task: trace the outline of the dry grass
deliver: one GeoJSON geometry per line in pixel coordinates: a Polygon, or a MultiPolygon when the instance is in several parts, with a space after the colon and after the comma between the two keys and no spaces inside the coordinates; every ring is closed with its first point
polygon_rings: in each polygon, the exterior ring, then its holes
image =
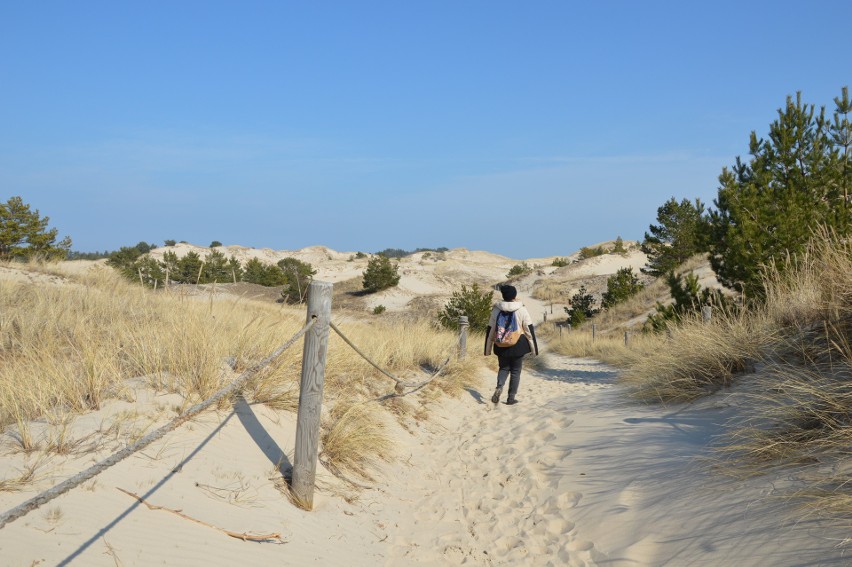
{"type": "Polygon", "coordinates": [[[393,444],[386,430],[386,425],[381,407],[372,403],[357,403],[339,402],[331,409],[329,422],[325,427],[322,436],[322,457],[334,467],[345,472],[353,472],[366,479],[373,480],[370,474],[371,469],[376,465],[378,459],[389,460],[392,456],[393,444]]]}
{"type": "Polygon", "coordinates": [[[810,512],[852,516],[852,345],[852,243],[825,233],[818,235],[804,254],[789,260],[783,269],[766,270],[766,303],[737,315],[715,316],[711,324],[689,319],[676,328],[670,340],[664,335],[653,338],[641,356],[627,362],[622,379],[640,399],[664,401],[687,401],[731,384],[736,374],[758,363],[761,367],[742,395],[746,397],[743,414],[724,446],[719,449],[724,470],[739,475],[757,474],[777,466],[797,465],[805,484],[795,495],[807,498],[810,512]]]}
{"type": "MultiPolygon", "coordinates": [[[[304,308],[223,298],[186,292],[183,286],[152,292],[130,284],[106,267],[79,274],[67,273],[62,265],[14,266],[66,281],[60,285],[0,280],[0,424],[25,452],[40,448],[29,427],[33,420],[48,415],[76,415],[100,408],[105,401],[123,397],[128,379],[141,376],[152,389],[181,395],[184,407],[200,401],[275,349],[304,325],[304,308]]],[[[379,365],[407,380],[423,380],[457,350],[457,335],[432,328],[427,322],[348,315],[334,308],[335,321],[352,340],[379,365]]],[[[378,402],[365,412],[339,413],[351,405],[393,391],[394,382],[381,375],[332,333],[329,344],[325,386],[326,406],[338,416],[326,425],[340,428],[354,422],[361,430],[344,434],[324,432],[336,447],[324,449],[330,462],[345,454],[347,439],[380,434],[379,421],[368,419],[374,413],[386,412],[378,402]]],[[[302,350],[298,343],[252,379],[244,393],[247,397],[280,410],[296,410],[302,350]]],[[[409,405],[412,413],[423,415],[422,404],[445,394],[458,394],[478,366],[470,355],[469,360],[450,364],[443,375],[418,394],[422,402],[392,408],[395,414],[409,405]]],[[[78,450],[81,441],[70,438],[67,420],[56,417],[57,428],[44,439],[53,453],[62,454],[78,450]]],[[[360,448],[365,464],[385,449],[379,443],[360,448]]],[[[130,435],[130,428],[113,423],[107,436],[130,435]]],[[[362,473],[348,456],[334,465],[362,473]]]]}

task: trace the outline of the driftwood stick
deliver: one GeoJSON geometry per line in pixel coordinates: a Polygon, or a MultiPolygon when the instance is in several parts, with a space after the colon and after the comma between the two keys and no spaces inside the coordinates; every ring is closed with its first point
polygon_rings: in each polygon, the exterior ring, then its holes
{"type": "Polygon", "coordinates": [[[231,537],[245,541],[264,542],[276,540],[280,543],[286,543],[279,533],[263,534],[254,534],[233,532],[213,525],[184,514],[179,510],[171,509],[166,507],[150,504],[143,498],[136,494],[116,486],[116,489],[130,496],[146,506],[149,510],[161,510],[170,512],[182,518],[219,531],[231,537]]]}

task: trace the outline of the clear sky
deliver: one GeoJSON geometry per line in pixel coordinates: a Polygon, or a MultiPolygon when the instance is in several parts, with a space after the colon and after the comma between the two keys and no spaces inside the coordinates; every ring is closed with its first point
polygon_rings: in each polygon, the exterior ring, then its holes
{"type": "Polygon", "coordinates": [[[722,167],[745,155],[750,131],[763,135],[787,96],[801,90],[805,101],[833,110],[833,99],[852,79],[851,1],[668,1],[582,2],[426,0],[307,2],[128,1],[24,2],[0,0],[0,201],[18,194],[73,240],[74,250],[91,251],[169,239],[288,249],[320,244],[342,251],[448,246],[486,250],[517,258],[566,255],[585,245],[615,238],[640,239],[668,197],[714,200],[722,167]]]}

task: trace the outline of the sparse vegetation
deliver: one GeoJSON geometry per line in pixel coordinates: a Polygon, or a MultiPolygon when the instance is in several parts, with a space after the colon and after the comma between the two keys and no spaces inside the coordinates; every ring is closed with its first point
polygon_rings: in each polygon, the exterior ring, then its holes
{"type": "Polygon", "coordinates": [[[583,260],[603,255],[607,253],[605,249],[601,246],[596,247],[582,247],[579,253],[579,259],[583,260]]]}
{"type": "Polygon", "coordinates": [[[558,257],[553,260],[551,265],[557,267],[564,267],[570,264],[569,260],[566,258],[562,257],[558,257]]]}
{"type": "Polygon", "coordinates": [[[568,316],[568,321],[573,327],[577,327],[596,314],[599,311],[593,307],[597,301],[591,293],[589,293],[585,286],[581,286],[577,293],[572,296],[569,302],[571,307],[565,307],[564,309],[568,316]]]}

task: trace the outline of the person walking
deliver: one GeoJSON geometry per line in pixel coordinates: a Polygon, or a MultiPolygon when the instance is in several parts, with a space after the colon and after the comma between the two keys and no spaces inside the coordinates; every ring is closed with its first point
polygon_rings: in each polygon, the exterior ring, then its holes
{"type": "Polygon", "coordinates": [[[513,405],[519,402],[516,397],[518,391],[524,356],[531,353],[538,356],[538,348],[531,316],[523,303],[517,300],[517,289],[513,286],[505,285],[500,287],[503,301],[496,303],[492,309],[488,326],[486,330],[485,355],[497,354],[499,367],[497,377],[497,386],[491,400],[495,405],[499,402],[505,382],[509,378],[507,405],[513,405]],[[514,333],[516,337],[510,337],[514,333]]]}

